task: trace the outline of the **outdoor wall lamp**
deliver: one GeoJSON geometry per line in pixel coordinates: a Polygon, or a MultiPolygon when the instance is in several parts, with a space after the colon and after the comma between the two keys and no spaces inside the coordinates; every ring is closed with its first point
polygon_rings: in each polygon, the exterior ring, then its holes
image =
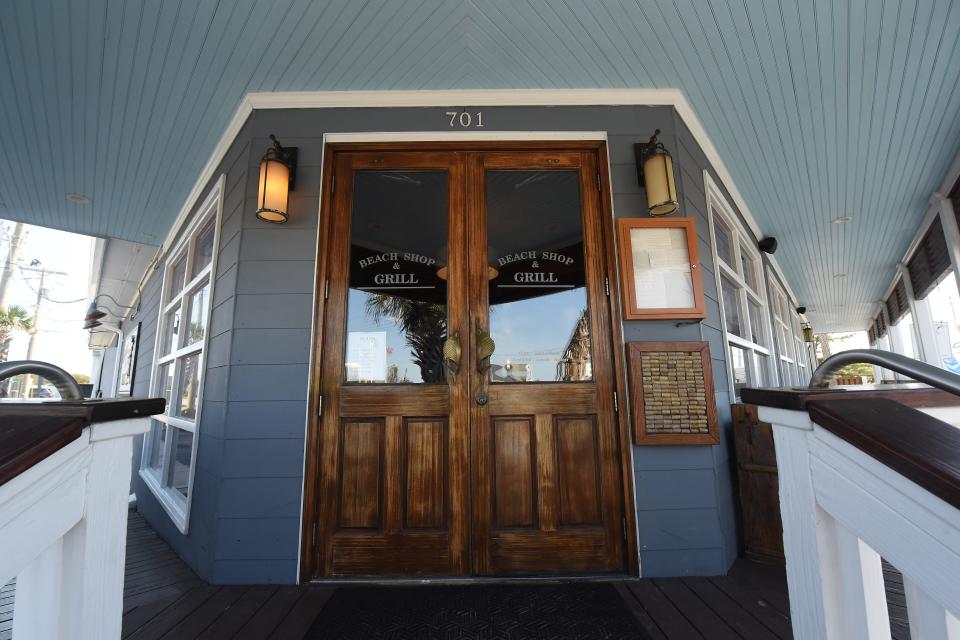
{"type": "Polygon", "coordinates": [[[259,183],[257,218],[270,223],[285,223],[288,218],[288,204],[289,192],[294,189],[298,148],[292,147],[282,147],[274,135],[269,134],[273,144],[262,157],[259,166],[259,183]]]}
{"type": "Polygon", "coordinates": [[[644,187],[647,196],[648,212],[651,216],[658,216],[671,214],[679,209],[674,178],[672,156],[656,138],[661,133],[658,128],[647,143],[636,143],[634,147],[639,181],[644,187]]]}
{"type": "Polygon", "coordinates": [[[802,328],[803,338],[805,342],[810,343],[814,342],[814,333],[810,323],[805,323],[802,328]]]}

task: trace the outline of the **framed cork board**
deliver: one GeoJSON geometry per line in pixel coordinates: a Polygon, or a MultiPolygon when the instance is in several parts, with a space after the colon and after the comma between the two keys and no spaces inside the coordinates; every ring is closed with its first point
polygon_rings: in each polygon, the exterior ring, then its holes
{"type": "Polygon", "coordinates": [[[697,445],[718,444],[720,440],[713,386],[709,343],[700,341],[683,342],[631,342],[627,343],[633,436],[636,445],[697,445]]]}

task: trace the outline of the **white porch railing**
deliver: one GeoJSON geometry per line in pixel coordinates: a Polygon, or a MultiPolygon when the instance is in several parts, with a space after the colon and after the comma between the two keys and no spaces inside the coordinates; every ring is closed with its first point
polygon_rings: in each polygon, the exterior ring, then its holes
{"type": "Polygon", "coordinates": [[[890,638],[890,630],[880,558],[884,558],[902,572],[912,640],[960,639],[960,510],[812,421],[807,412],[760,406],[759,418],[773,425],[780,484],[780,500],[792,623],[795,637],[804,640],[823,638],[848,640],[890,638]]]}
{"type": "Polygon", "coordinates": [[[148,431],[149,418],[137,418],[93,424],[84,429],[80,437],[0,487],[0,585],[16,576],[13,629],[14,640],[83,639],[106,640],[120,638],[129,483],[133,436],[148,431]]]}

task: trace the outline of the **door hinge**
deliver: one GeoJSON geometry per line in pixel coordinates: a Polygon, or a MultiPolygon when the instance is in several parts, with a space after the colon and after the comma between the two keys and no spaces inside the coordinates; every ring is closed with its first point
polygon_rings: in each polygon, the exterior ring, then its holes
{"type": "Polygon", "coordinates": [[[321,395],[319,396],[318,397],[318,407],[317,414],[318,416],[322,416],[323,406],[323,396],[321,395]]]}
{"type": "Polygon", "coordinates": [[[613,397],[614,409],[615,413],[618,413],[619,409],[618,408],[618,396],[616,391],[613,392],[613,397]]]}
{"type": "Polygon", "coordinates": [[[598,192],[602,191],[601,190],[601,176],[599,171],[597,171],[596,174],[596,187],[598,192]]]}
{"type": "Polygon", "coordinates": [[[327,279],[324,284],[324,299],[328,299],[329,295],[329,280],[327,279]]]}
{"type": "Polygon", "coordinates": [[[315,549],[317,544],[318,523],[315,521],[312,528],[312,542],[311,547],[315,549]]]}
{"type": "Polygon", "coordinates": [[[604,281],[605,294],[608,298],[610,294],[609,282],[608,277],[605,276],[604,281]]]}
{"type": "Polygon", "coordinates": [[[621,520],[622,526],[622,533],[624,541],[628,540],[627,539],[627,526],[625,517],[624,516],[621,520]]]}
{"type": "Polygon", "coordinates": [[[336,178],[335,174],[331,176],[331,193],[332,195],[335,191],[336,178]]]}

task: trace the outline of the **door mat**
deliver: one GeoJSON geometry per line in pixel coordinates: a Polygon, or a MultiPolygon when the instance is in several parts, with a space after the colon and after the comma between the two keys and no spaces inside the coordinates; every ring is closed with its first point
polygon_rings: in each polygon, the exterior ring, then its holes
{"type": "Polygon", "coordinates": [[[363,587],[339,588],[326,604],[308,633],[307,638],[371,640],[376,638],[405,639],[615,639],[628,638],[649,639],[611,584],[577,583],[553,585],[481,585],[459,586],[363,587]]]}

